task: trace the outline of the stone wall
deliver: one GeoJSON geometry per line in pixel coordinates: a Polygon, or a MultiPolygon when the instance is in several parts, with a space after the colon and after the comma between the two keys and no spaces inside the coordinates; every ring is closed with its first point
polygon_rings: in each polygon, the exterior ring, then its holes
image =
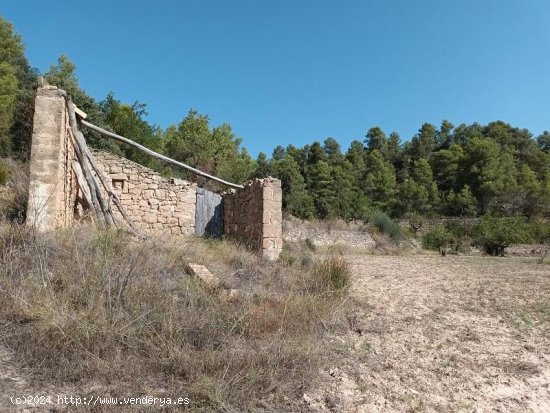
{"type": "MultiPolygon", "coordinates": [[[[88,188],[79,188],[77,177],[82,175],[80,164],[75,156],[74,141],[69,123],[66,93],[52,86],[38,88],[36,97],[30,168],[29,200],[27,210],[27,224],[43,231],[72,225],[76,219],[87,215],[87,205],[83,193],[89,192],[88,188]]],[[[93,151],[94,156],[107,180],[106,200],[108,190],[117,194],[131,222],[146,232],[176,235],[190,235],[195,233],[197,186],[189,182],[163,177],[159,174],[134,162],[107,152],[93,151]]],[[[270,259],[277,258],[282,249],[282,194],[280,181],[272,178],[250,181],[244,188],[226,193],[223,197],[224,210],[223,229],[224,234],[237,238],[270,259]]],[[[118,222],[125,222],[117,209],[111,202],[111,208],[118,222]]]]}
{"type": "Polygon", "coordinates": [[[315,222],[303,221],[297,218],[290,216],[283,221],[283,240],[293,242],[308,240],[316,246],[327,246],[337,244],[366,248],[375,248],[376,242],[366,230],[366,225],[357,223],[347,223],[343,221],[321,221],[315,222]]]}
{"type": "Polygon", "coordinates": [[[66,104],[66,93],[53,86],[46,86],[38,89],[36,97],[29,174],[29,196],[27,210],[27,225],[42,230],[59,227],[65,227],[71,225],[74,220],[74,211],[77,201],[77,187],[75,174],[73,169],[77,163],[73,147],[66,104]]]}
{"type": "MultiPolygon", "coordinates": [[[[479,222],[479,218],[469,217],[442,217],[440,218],[427,218],[423,220],[422,227],[417,231],[417,235],[424,235],[433,229],[438,226],[444,226],[450,224],[474,225],[479,222]]],[[[404,229],[408,231],[411,230],[409,223],[406,219],[402,219],[396,222],[404,229]]]]}
{"type": "Polygon", "coordinates": [[[266,178],[247,182],[243,189],[233,190],[224,195],[224,233],[229,236],[245,242],[250,248],[261,251],[263,256],[269,259],[277,259],[282,249],[282,197],[281,182],[273,178],[266,178]]]}
{"type": "MultiPolygon", "coordinates": [[[[187,235],[194,234],[196,196],[197,186],[186,181],[173,178],[164,178],[160,174],[129,160],[107,152],[95,151],[93,153],[98,163],[103,169],[105,174],[109,179],[113,192],[117,194],[129,217],[136,226],[148,232],[178,235],[182,234],[187,235]]],[[[112,208],[116,218],[122,219],[115,207],[112,208]]]]}

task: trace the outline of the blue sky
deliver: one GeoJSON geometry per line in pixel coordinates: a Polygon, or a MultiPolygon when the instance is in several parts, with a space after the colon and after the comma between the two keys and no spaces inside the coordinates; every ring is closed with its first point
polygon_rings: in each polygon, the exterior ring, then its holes
{"type": "Polygon", "coordinates": [[[500,119],[538,134],[550,126],[550,2],[546,0],[413,0],[342,1],[310,0],[190,1],[96,0],[89,2],[0,0],[0,15],[12,22],[23,38],[30,64],[44,72],[63,52],[75,62],[80,85],[99,101],[111,90],[119,100],[130,102],[138,100],[148,105],[149,121],[162,127],[179,122],[191,107],[210,116],[213,126],[227,121],[255,157],[260,150],[269,154],[276,145],[301,145],[334,136],[346,149],[352,139],[361,139],[371,126],[381,126],[386,132],[397,131],[404,140],[411,139],[423,122],[439,123],[445,118],[454,123],[487,122],[500,119]]]}

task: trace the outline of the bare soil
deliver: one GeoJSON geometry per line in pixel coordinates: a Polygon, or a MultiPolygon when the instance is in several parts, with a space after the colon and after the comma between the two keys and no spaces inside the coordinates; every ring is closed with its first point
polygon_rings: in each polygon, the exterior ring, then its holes
{"type": "MultiPolygon", "coordinates": [[[[15,412],[20,413],[43,412],[60,412],[61,410],[56,408],[42,405],[32,402],[18,404],[15,398],[34,397],[34,396],[48,394],[49,391],[53,391],[53,394],[61,394],[60,389],[49,386],[40,385],[39,387],[35,387],[35,382],[38,378],[36,372],[24,367],[20,363],[16,361],[14,352],[8,349],[0,339],[0,413],[4,413],[15,412]]],[[[2,332],[0,329],[0,338],[2,332]]]]}
{"type": "Polygon", "coordinates": [[[349,256],[355,271],[351,293],[365,305],[350,322],[353,332],[344,337],[334,337],[335,348],[340,347],[345,357],[339,357],[336,350],[333,369],[321,372],[326,382],[304,395],[306,410],[321,412],[526,412],[550,413],[550,266],[536,263],[534,258],[498,258],[459,256],[349,256]]]}
{"type": "MultiPolygon", "coordinates": [[[[362,304],[350,319],[350,333],[330,338],[334,357],[321,373],[321,383],[304,395],[300,410],[318,412],[522,412],[550,413],[550,265],[539,264],[532,258],[498,258],[455,256],[440,257],[435,255],[391,256],[348,255],[354,271],[351,294],[362,304]]],[[[56,411],[41,407],[22,406],[18,409],[9,402],[9,395],[63,393],[63,389],[34,389],[35,374],[17,364],[13,354],[0,342],[0,412],[56,411]]]]}

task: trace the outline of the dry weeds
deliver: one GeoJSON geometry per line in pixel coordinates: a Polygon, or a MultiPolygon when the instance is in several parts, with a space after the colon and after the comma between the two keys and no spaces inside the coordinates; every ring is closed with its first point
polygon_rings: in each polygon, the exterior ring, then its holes
{"type": "MultiPolygon", "coordinates": [[[[304,392],[314,383],[320,367],[325,363],[329,349],[322,344],[326,334],[343,334],[347,328],[347,313],[350,302],[338,279],[337,289],[331,284],[333,273],[328,274],[329,283],[318,283],[316,278],[327,279],[320,270],[267,262],[229,242],[192,239],[154,240],[137,242],[118,232],[99,232],[83,228],[37,237],[20,227],[8,227],[0,236],[0,245],[3,273],[0,279],[0,312],[3,340],[21,364],[33,368],[36,373],[32,387],[69,386],[82,394],[99,394],[117,397],[146,395],[190,398],[193,411],[295,410],[304,392]],[[229,301],[218,291],[208,289],[184,273],[187,262],[203,264],[220,277],[227,287],[241,289],[244,293],[229,301]]],[[[96,411],[112,411],[105,408],[96,411]]]]}

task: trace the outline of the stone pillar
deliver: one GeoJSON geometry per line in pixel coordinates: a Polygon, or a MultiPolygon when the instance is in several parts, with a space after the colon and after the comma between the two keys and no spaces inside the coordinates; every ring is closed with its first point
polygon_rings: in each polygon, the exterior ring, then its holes
{"type": "Polygon", "coordinates": [[[266,258],[272,260],[277,260],[283,248],[282,227],[282,196],[281,181],[273,178],[268,178],[263,180],[262,193],[262,197],[263,201],[261,206],[262,212],[262,255],[266,258]]]}
{"type": "Polygon", "coordinates": [[[66,164],[64,157],[66,150],[66,131],[65,126],[67,121],[65,92],[52,86],[38,88],[36,97],[31,152],[29,194],[26,224],[35,228],[40,231],[52,229],[59,225],[59,211],[65,211],[64,199],[66,164]]]}
{"type": "Polygon", "coordinates": [[[274,260],[278,258],[282,248],[282,197],[281,182],[277,179],[269,177],[264,179],[257,179],[246,183],[242,189],[232,190],[224,195],[224,233],[241,241],[252,249],[259,251],[267,259],[274,260]]]}

